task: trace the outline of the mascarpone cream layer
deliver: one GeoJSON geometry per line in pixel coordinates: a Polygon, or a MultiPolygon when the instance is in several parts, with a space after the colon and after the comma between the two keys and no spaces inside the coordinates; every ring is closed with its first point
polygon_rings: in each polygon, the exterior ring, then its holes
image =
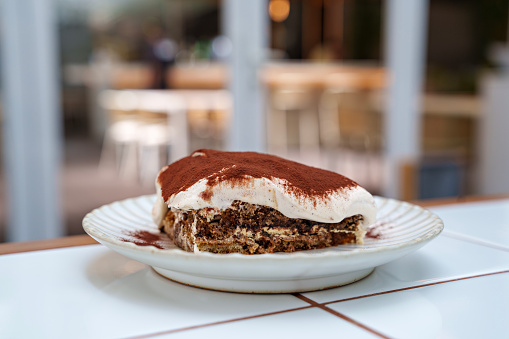
{"type": "Polygon", "coordinates": [[[252,178],[238,186],[232,185],[228,182],[221,182],[211,187],[207,186],[207,179],[202,179],[187,189],[171,196],[167,201],[163,201],[160,183],[156,181],[157,199],[153,211],[153,217],[156,224],[160,226],[169,208],[183,210],[195,210],[206,208],[227,209],[235,199],[248,203],[267,206],[277,210],[287,217],[312,220],[317,222],[332,223],[339,222],[345,218],[359,214],[363,215],[365,227],[375,222],[376,216],[376,208],[374,200],[371,194],[360,186],[349,187],[337,190],[326,197],[309,197],[296,194],[288,189],[289,184],[283,179],[252,178]],[[211,197],[205,200],[204,197],[211,197]]]}

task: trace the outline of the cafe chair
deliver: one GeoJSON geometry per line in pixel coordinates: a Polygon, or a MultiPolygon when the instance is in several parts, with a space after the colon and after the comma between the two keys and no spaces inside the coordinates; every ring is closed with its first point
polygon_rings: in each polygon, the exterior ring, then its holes
{"type": "Polygon", "coordinates": [[[137,174],[137,151],[138,133],[140,122],[137,112],[137,97],[134,91],[104,91],[99,97],[99,104],[107,116],[107,124],[103,142],[99,165],[100,170],[105,171],[114,168],[116,173],[122,178],[131,179],[135,178],[137,174]]]}
{"type": "Polygon", "coordinates": [[[108,162],[114,161],[118,175],[123,178],[135,179],[145,184],[153,184],[155,176],[163,165],[188,154],[188,142],[186,110],[185,102],[181,96],[164,91],[148,90],[107,90],[101,96],[101,106],[108,112],[109,122],[105,135],[101,157],[100,167],[105,168],[108,162]]]}
{"type": "Polygon", "coordinates": [[[382,147],[382,115],[373,108],[371,101],[372,92],[379,89],[366,85],[366,79],[358,74],[339,73],[330,75],[326,80],[326,86],[320,98],[319,111],[320,137],[325,165],[328,169],[346,174],[350,176],[366,187],[376,186],[379,180],[378,175],[381,171],[380,151],[382,147]]]}
{"type": "Polygon", "coordinates": [[[271,89],[270,94],[270,103],[268,125],[268,137],[269,149],[273,152],[287,155],[294,144],[300,153],[318,153],[320,144],[319,135],[319,124],[317,112],[315,91],[311,87],[303,86],[294,86],[288,85],[271,89]],[[292,122],[296,122],[296,129],[292,129],[292,122]]]}

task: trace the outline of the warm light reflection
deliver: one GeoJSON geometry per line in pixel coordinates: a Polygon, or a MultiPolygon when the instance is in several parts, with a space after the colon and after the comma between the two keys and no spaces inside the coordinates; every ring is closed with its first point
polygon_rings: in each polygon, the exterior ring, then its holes
{"type": "Polygon", "coordinates": [[[290,4],[289,0],[271,0],[269,4],[269,14],[272,20],[276,22],[281,22],[287,19],[288,16],[290,11],[290,4]]]}

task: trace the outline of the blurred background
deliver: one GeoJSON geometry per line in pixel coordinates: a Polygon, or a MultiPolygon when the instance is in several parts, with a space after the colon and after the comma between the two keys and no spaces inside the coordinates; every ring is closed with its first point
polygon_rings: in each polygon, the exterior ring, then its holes
{"type": "Polygon", "coordinates": [[[6,0],[0,8],[1,28],[1,85],[0,241],[17,241],[84,233],[80,223],[85,214],[96,207],[121,199],[154,193],[154,179],[161,166],[200,148],[263,151],[348,175],[373,193],[405,200],[429,199],[475,195],[507,194],[509,187],[508,133],[509,115],[509,0],[444,0],[415,1],[393,0],[93,0],[6,0]]]}

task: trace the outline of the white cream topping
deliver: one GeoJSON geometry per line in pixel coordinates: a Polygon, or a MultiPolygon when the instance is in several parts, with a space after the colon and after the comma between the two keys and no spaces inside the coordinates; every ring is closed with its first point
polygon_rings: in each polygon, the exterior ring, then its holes
{"type": "Polygon", "coordinates": [[[277,210],[287,217],[312,220],[318,222],[332,223],[339,222],[345,218],[359,214],[363,215],[364,219],[363,226],[365,227],[375,222],[376,214],[376,207],[372,195],[363,188],[359,186],[344,188],[332,193],[325,199],[320,197],[316,199],[295,194],[287,188],[287,182],[282,179],[254,178],[238,186],[233,186],[225,181],[211,187],[207,187],[207,179],[202,179],[187,189],[171,196],[166,202],[162,199],[160,183],[156,181],[157,199],[153,209],[153,217],[156,224],[161,225],[168,208],[183,210],[195,210],[206,208],[227,209],[235,199],[248,203],[267,206],[277,210]],[[204,191],[211,198],[207,200],[201,196],[204,191]]]}

